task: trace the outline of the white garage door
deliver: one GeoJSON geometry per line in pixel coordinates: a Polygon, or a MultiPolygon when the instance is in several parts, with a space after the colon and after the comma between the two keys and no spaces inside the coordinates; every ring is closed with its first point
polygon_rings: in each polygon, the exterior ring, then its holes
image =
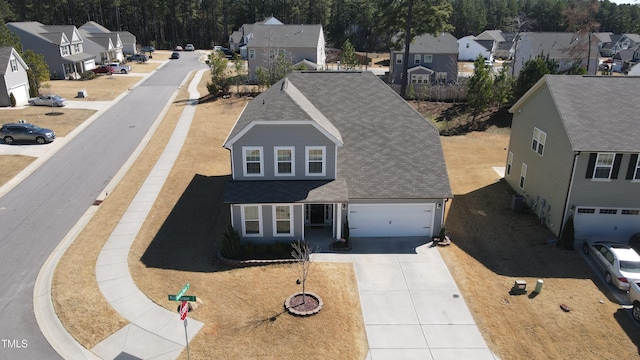
{"type": "Polygon", "coordinates": [[[383,237],[406,236],[432,236],[434,207],[434,204],[353,204],[349,206],[349,220],[350,236],[355,237],[383,237]]]}
{"type": "Polygon", "coordinates": [[[574,218],[575,238],[582,240],[607,240],[623,242],[627,242],[632,234],[640,231],[640,209],[618,208],[578,207],[574,218]]]}
{"type": "Polygon", "coordinates": [[[25,84],[23,84],[10,89],[8,93],[13,93],[14,96],[16,100],[16,105],[19,106],[25,105],[28,103],[29,95],[28,90],[28,86],[25,84]]]}

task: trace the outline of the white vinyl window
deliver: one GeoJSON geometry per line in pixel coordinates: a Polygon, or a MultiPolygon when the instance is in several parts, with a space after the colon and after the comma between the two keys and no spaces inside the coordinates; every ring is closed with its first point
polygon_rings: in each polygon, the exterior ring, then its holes
{"type": "Polygon", "coordinates": [[[279,58],[281,56],[284,58],[286,54],[286,50],[284,49],[278,49],[278,54],[279,58]]]}
{"type": "Polygon", "coordinates": [[[424,57],[424,63],[432,63],[433,59],[433,55],[431,54],[425,54],[424,57]]]}
{"type": "Polygon", "coordinates": [[[68,56],[69,54],[69,47],[67,46],[61,46],[61,52],[62,56],[68,56]]]}
{"type": "Polygon", "coordinates": [[[636,163],[635,166],[635,171],[632,179],[635,180],[640,180],[640,157],[639,155],[636,163]]]}
{"type": "Polygon", "coordinates": [[[262,147],[243,147],[243,168],[244,176],[264,176],[263,169],[263,151],[262,147]]]}
{"type": "Polygon", "coordinates": [[[527,165],[524,163],[523,162],[521,169],[520,180],[519,185],[521,189],[524,189],[526,177],[527,169],[527,165]]]}
{"type": "Polygon", "coordinates": [[[310,176],[325,176],[326,149],[327,148],[323,146],[319,147],[305,147],[306,156],[305,157],[306,168],[305,169],[305,175],[310,176]]]}
{"type": "Polygon", "coordinates": [[[274,236],[293,236],[292,216],[293,212],[292,211],[293,207],[290,205],[273,205],[274,221],[274,236]]]}
{"type": "Polygon", "coordinates": [[[420,64],[421,62],[421,55],[419,54],[415,54],[414,57],[414,64],[420,64]]]}
{"type": "Polygon", "coordinates": [[[11,71],[13,72],[17,72],[18,70],[17,62],[16,59],[11,59],[10,61],[11,71]]]}
{"type": "Polygon", "coordinates": [[[277,176],[295,176],[295,162],[294,147],[274,147],[274,174],[277,176]]]}
{"type": "Polygon", "coordinates": [[[614,153],[598,153],[593,176],[594,179],[610,179],[613,167],[615,155],[614,153]]]}
{"type": "Polygon", "coordinates": [[[512,166],[513,158],[513,153],[509,151],[508,158],[506,173],[508,175],[510,175],[512,166]]]}
{"type": "Polygon", "coordinates": [[[248,237],[254,236],[257,237],[262,236],[262,215],[261,206],[255,205],[244,205],[241,207],[242,225],[243,223],[242,232],[243,236],[248,237]]]}
{"type": "Polygon", "coordinates": [[[546,133],[536,127],[534,129],[532,143],[532,150],[536,152],[540,155],[543,156],[545,143],[546,141],[546,133]]]}
{"type": "Polygon", "coordinates": [[[255,57],[255,49],[250,49],[249,52],[249,59],[254,59],[255,57]]]}
{"type": "Polygon", "coordinates": [[[428,84],[429,82],[429,75],[425,74],[412,74],[411,77],[411,83],[416,84],[428,84]]]}
{"type": "Polygon", "coordinates": [[[395,61],[396,64],[402,64],[403,60],[403,54],[396,54],[395,61]]]}
{"type": "Polygon", "coordinates": [[[436,81],[443,83],[445,83],[447,80],[447,72],[436,72],[436,81]]]}

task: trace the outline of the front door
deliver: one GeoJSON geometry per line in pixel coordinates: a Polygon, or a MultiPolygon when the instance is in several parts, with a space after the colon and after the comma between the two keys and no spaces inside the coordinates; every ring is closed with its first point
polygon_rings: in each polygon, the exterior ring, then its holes
{"type": "Polygon", "coordinates": [[[325,206],[322,204],[311,204],[310,207],[310,224],[313,225],[323,225],[324,223],[324,210],[325,206]]]}

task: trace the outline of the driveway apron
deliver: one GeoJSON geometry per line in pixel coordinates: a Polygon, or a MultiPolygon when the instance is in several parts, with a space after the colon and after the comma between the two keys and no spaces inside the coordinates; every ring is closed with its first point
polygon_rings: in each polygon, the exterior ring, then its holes
{"type": "Polygon", "coordinates": [[[476,325],[459,290],[437,248],[431,246],[426,238],[352,238],[352,251],[348,253],[315,253],[315,261],[353,262],[370,351],[366,358],[371,360],[392,359],[431,359],[435,360],[456,359],[496,359],[493,353],[489,350],[476,325]]]}

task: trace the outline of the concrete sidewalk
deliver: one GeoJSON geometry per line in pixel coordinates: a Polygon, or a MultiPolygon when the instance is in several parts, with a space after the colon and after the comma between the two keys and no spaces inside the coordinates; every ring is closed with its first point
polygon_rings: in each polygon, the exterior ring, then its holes
{"type": "MultiPolygon", "coordinates": [[[[200,321],[189,320],[186,334],[184,329],[187,322],[183,323],[177,313],[165,309],[152,302],[138,289],[130,275],[127,258],[130,247],[150,210],[178,156],[185,140],[195,111],[196,100],[191,100],[182,113],[171,138],[166,148],[100,253],[96,266],[96,276],[100,290],[113,308],[131,323],[121,329],[97,345],[90,351],[81,346],[66,330],[58,318],[52,305],[51,292],[52,277],[57,263],[66,249],[98,210],[95,206],[90,208],[67,235],[47,260],[40,272],[34,288],[34,309],[39,326],[52,347],[65,359],[116,359],[129,358],[152,359],[176,359],[186,346],[187,338],[191,340],[203,325],[200,321]]],[[[97,200],[105,199],[106,195],[121,179],[148,142],[168,109],[170,102],[124,166],[114,177],[97,200]]],[[[198,99],[200,95],[196,88],[205,70],[197,72],[189,86],[190,99],[198,99]]],[[[50,155],[50,151],[44,155],[50,155]]]]}
{"type": "MultiPolygon", "coordinates": [[[[162,188],[185,142],[195,111],[196,100],[190,100],[189,105],[185,107],[167,146],[101,251],[96,264],[96,276],[100,290],[113,308],[131,323],[94,347],[92,351],[103,359],[113,359],[128,356],[144,359],[176,359],[186,345],[186,336],[190,341],[204,325],[196,320],[181,321],[177,312],[167,310],[153,302],[136,286],[129,271],[128,258],[130,248],[162,188]]],[[[200,95],[196,89],[203,73],[208,70],[197,72],[189,86],[190,99],[198,99],[200,95]]]]}

